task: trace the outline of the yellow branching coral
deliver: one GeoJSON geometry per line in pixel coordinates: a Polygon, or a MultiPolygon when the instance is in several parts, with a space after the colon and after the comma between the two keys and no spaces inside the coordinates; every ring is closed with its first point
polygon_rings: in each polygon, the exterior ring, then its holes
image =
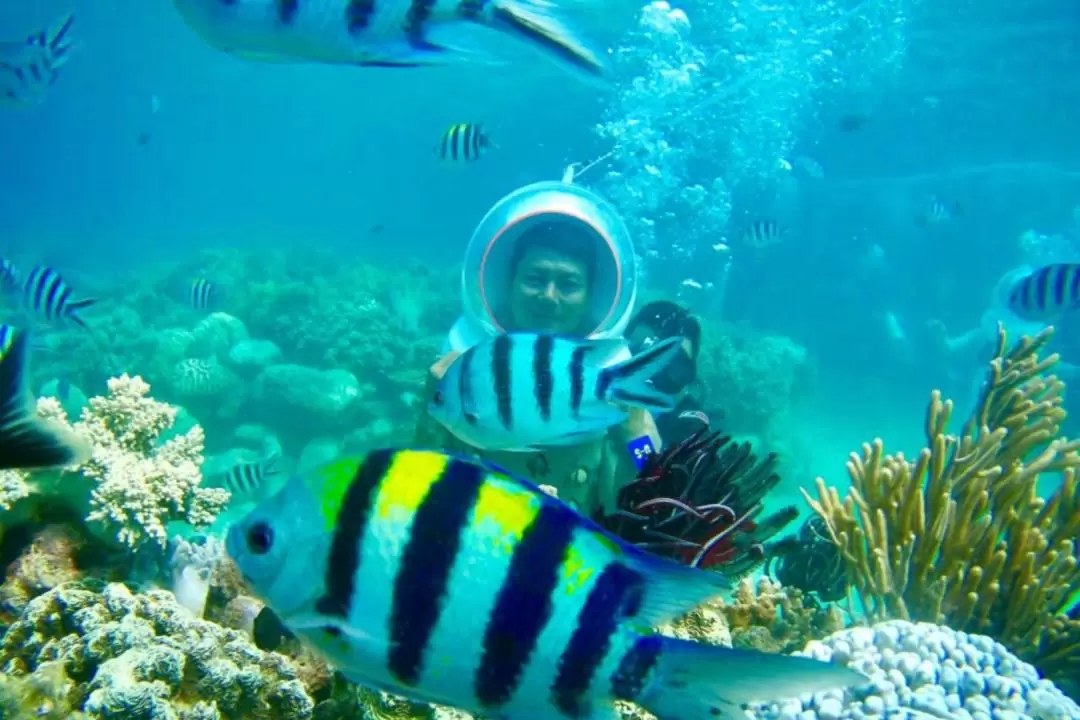
{"type": "Polygon", "coordinates": [[[976,409],[958,436],[947,432],[953,404],[933,391],[926,419],[927,446],[912,463],[901,454],[886,456],[881,439],[863,446],[862,456],[853,453],[847,465],[852,485],[845,499],[818,477],[816,498],[803,494],[825,522],[830,537],[844,556],[849,580],[871,621],[894,618],[935,622],[960,630],[990,634],[1054,679],[1080,676],[1080,622],[1063,617],[1071,597],[1080,590],[1077,543],[1080,530],[1079,442],[1060,437],[1064,383],[1050,372],[1058,355],[1038,358],[1053,334],[1051,328],[1008,349],[1005,330],[999,326],[998,347],[976,409]],[[1038,497],[1035,486],[1041,473],[1062,473],[1061,487],[1048,499],[1038,497]]]}
{"type": "Polygon", "coordinates": [[[167,522],[181,520],[198,527],[209,525],[229,500],[227,490],[200,487],[204,436],[199,426],[161,443],[161,435],[172,427],[177,409],[149,397],[149,386],[140,378],[125,375],[108,381],[108,395],[91,399],[80,420],[69,426],[65,413],[55,398],[42,398],[38,403],[38,414],[65,425],[89,442],[94,451],[85,463],[60,470],[32,472],[13,471],[0,480],[0,487],[6,488],[7,508],[0,498],[0,507],[7,509],[26,498],[61,497],[83,512],[88,524],[100,536],[134,550],[146,542],[165,546],[167,522]]]}

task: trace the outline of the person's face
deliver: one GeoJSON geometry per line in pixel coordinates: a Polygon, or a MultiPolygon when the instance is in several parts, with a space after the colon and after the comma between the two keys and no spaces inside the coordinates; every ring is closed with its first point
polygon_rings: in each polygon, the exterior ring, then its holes
{"type": "Polygon", "coordinates": [[[524,255],[515,270],[510,289],[510,310],[512,320],[517,329],[540,332],[571,333],[579,331],[588,308],[589,290],[587,268],[583,262],[546,248],[530,248],[524,255]]]}

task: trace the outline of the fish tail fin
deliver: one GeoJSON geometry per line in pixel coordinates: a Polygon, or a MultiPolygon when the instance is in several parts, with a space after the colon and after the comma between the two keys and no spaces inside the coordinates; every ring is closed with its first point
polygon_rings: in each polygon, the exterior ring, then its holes
{"type": "Polygon", "coordinates": [[[644,635],[639,637],[624,657],[614,683],[618,698],[638,704],[661,720],[684,720],[690,718],[744,718],[742,707],[750,703],[769,701],[832,689],[854,686],[868,681],[862,674],[841,665],[804,658],[722,647],[657,635],[644,635]]]}
{"type": "Polygon", "coordinates": [[[0,469],[30,469],[77,464],[90,456],[90,447],[74,434],[59,425],[45,421],[37,416],[35,402],[28,384],[28,370],[29,336],[25,329],[16,331],[9,349],[0,358],[0,469]]]}
{"type": "Polygon", "coordinates": [[[74,21],[74,13],[70,13],[61,20],[58,28],[54,30],[43,30],[30,36],[27,40],[28,44],[38,46],[46,53],[48,68],[54,72],[68,61],[70,52],[74,46],[69,33],[74,21]]]}
{"type": "Polygon", "coordinates": [[[567,67],[577,74],[595,83],[601,81],[605,73],[605,68],[598,55],[573,31],[555,15],[553,3],[534,0],[496,0],[491,7],[492,26],[528,42],[543,51],[547,56],[558,60],[559,64],[567,67]]]}
{"type": "Polygon", "coordinates": [[[666,339],[623,361],[605,368],[600,372],[598,394],[608,400],[653,411],[662,412],[670,411],[675,405],[675,400],[671,395],[660,392],[647,382],[662,370],[681,352],[681,336],[666,339]]]}
{"type": "Polygon", "coordinates": [[[75,301],[68,304],[65,315],[72,321],[81,327],[88,330],[89,328],[85,322],[78,314],[81,310],[97,303],[96,299],[89,298],[75,301]]]}

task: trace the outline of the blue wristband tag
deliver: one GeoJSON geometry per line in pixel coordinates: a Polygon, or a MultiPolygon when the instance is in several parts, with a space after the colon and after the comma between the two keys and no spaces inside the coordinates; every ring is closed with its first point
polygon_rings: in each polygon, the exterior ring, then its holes
{"type": "Polygon", "coordinates": [[[656,451],[648,434],[634,439],[627,446],[630,453],[637,468],[640,470],[644,467],[648,459],[656,451]]]}

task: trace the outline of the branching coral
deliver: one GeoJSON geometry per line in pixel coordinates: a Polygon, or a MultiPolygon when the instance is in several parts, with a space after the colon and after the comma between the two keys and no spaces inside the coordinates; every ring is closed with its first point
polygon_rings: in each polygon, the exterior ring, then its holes
{"type": "Polygon", "coordinates": [[[1062,681],[1080,676],[1080,622],[1063,616],[1072,597],[1080,590],[1077,539],[1080,534],[1080,486],[1077,475],[1080,443],[1060,437],[1064,383],[1050,372],[1058,356],[1038,357],[1052,336],[1050,328],[1009,348],[1004,328],[999,328],[998,345],[980,401],[959,436],[947,432],[953,404],[932,393],[926,421],[927,446],[912,463],[901,454],[886,457],[881,439],[863,447],[862,457],[852,454],[847,466],[853,484],[844,500],[819,477],[816,499],[804,493],[846,561],[848,577],[871,620],[894,618],[930,621],[966,631],[990,634],[1051,677],[1062,681]],[[1038,496],[1035,487],[1041,473],[1062,473],[1061,487],[1047,500],[1038,496]]]}
{"type": "MultiPolygon", "coordinates": [[[[22,483],[23,493],[7,493],[6,500],[14,514],[20,501],[46,502],[48,498],[61,499],[84,511],[84,517],[97,535],[133,550],[147,543],[165,547],[167,522],[184,520],[196,527],[209,525],[229,500],[227,490],[200,487],[204,435],[199,426],[161,443],[161,435],[171,428],[178,410],[149,397],[149,386],[138,377],[123,376],[109,380],[107,396],[91,398],[79,421],[67,426],[90,443],[94,451],[86,463],[59,471],[18,472],[5,477],[4,487],[13,487],[15,479],[22,483]]],[[[42,416],[67,425],[67,417],[55,398],[44,398],[38,401],[38,412],[42,416]]]]}

